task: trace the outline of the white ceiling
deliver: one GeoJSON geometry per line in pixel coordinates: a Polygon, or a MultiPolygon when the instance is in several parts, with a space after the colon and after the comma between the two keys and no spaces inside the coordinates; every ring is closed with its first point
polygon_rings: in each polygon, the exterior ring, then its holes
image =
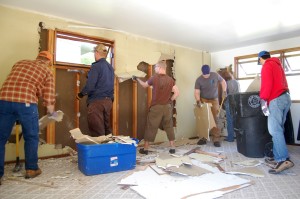
{"type": "Polygon", "coordinates": [[[98,28],[106,28],[142,36],[183,46],[210,52],[214,52],[246,46],[294,37],[300,36],[300,13],[298,0],[251,0],[247,1],[243,0],[0,0],[0,4],[41,13],[90,24],[98,28]]]}

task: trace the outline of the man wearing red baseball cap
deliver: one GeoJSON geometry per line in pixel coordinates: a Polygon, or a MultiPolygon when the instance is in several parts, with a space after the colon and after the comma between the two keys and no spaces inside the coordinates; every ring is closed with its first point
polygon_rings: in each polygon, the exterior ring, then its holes
{"type": "Polygon", "coordinates": [[[54,112],[55,96],[53,75],[49,67],[52,61],[52,54],[47,51],[43,51],[38,54],[35,60],[22,60],[17,62],[12,68],[10,73],[4,82],[0,90],[0,171],[0,185],[1,183],[1,179],[4,174],[5,145],[11,133],[13,127],[16,121],[19,121],[22,126],[22,131],[25,143],[25,178],[33,178],[41,174],[41,170],[38,166],[39,125],[38,104],[39,97],[43,99],[43,105],[46,106],[49,114],[53,114],[54,112]]]}

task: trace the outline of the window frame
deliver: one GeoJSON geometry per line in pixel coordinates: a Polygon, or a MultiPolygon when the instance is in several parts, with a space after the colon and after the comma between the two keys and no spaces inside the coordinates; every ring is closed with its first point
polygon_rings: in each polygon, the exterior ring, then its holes
{"type": "MultiPolygon", "coordinates": [[[[115,69],[114,58],[114,41],[105,39],[99,37],[95,37],[77,33],[61,30],[57,29],[55,30],[54,39],[54,52],[58,51],[57,50],[57,43],[56,45],[57,38],[59,38],[76,41],[85,42],[91,43],[96,45],[99,44],[103,44],[108,47],[108,52],[111,53],[110,61],[113,68],[115,69]]],[[[69,67],[82,68],[89,69],[90,65],[74,63],[57,61],[56,58],[56,54],[55,52],[53,58],[54,56],[53,64],[57,67],[69,67]]]]}
{"type": "MultiPolygon", "coordinates": [[[[283,67],[286,68],[288,63],[288,58],[297,56],[300,57],[300,52],[300,47],[294,47],[296,48],[281,49],[279,50],[269,51],[272,58],[272,55],[279,55],[279,57],[278,57],[281,62],[283,67]],[[299,52],[291,55],[286,55],[286,53],[290,53],[291,52],[299,52]]],[[[239,70],[241,70],[241,67],[238,65],[241,63],[248,63],[246,62],[241,62],[241,60],[256,58],[257,61],[258,54],[249,54],[251,55],[246,55],[234,57],[234,76],[235,76],[237,80],[254,80],[256,76],[243,77],[239,77],[239,70]]],[[[286,76],[288,81],[293,81],[292,78],[296,77],[294,76],[299,76],[300,79],[300,70],[297,69],[296,71],[292,73],[288,72],[285,71],[286,76]]],[[[296,98],[291,101],[293,102],[300,102],[300,98],[297,96],[296,98]]],[[[295,87],[289,84],[290,90],[292,86],[293,87],[295,87]]],[[[260,77],[260,73],[261,72],[257,73],[260,77]]]]}

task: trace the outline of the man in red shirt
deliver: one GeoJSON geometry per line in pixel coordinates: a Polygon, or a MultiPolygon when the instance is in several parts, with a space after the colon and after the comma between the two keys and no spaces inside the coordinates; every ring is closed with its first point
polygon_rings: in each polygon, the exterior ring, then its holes
{"type": "Polygon", "coordinates": [[[159,61],[155,66],[155,75],[151,77],[145,82],[133,76],[133,80],[138,81],[141,86],[145,88],[152,86],[152,99],[147,118],[147,121],[144,138],[144,148],[140,149],[140,154],[148,154],[149,142],[154,142],[160,124],[162,124],[164,131],[166,131],[168,139],[170,143],[170,148],[169,152],[174,155],[175,151],[175,136],[173,126],[172,114],[173,110],[172,105],[173,101],[179,96],[179,90],[175,83],[174,79],[170,77],[166,74],[166,67],[167,69],[166,61],[159,61]]]}
{"type": "Polygon", "coordinates": [[[47,51],[41,51],[35,60],[21,60],[14,65],[10,73],[4,82],[0,90],[0,171],[0,180],[4,174],[5,145],[10,136],[13,127],[16,121],[19,121],[21,125],[25,143],[25,169],[26,171],[25,178],[33,178],[42,173],[37,164],[38,160],[39,128],[38,101],[40,97],[43,99],[43,105],[46,106],[49,114],[54,114],[55,95],[53,74],[49,68],[52,60],[52,55],[47,51]]]}
{"type": "Polygon", "coordinates": [[[284,134],[284,125],[286,117],[291,105],[291,99],[289,94],[289,90],[284,70],[279,59],[274,57],[270,58],[270,53],[267,51],[261,51],[258,55],[258,64],[262,64],[261,77],[261,87],[260,91],[261,105],[263,113],[268,117],[268,128],[269,132],[272,137],[274,158],[266,158],[265,160],[271,167],[268,173],[276,174],[281,172],[294,166],[294,163],[289,159],[288,148],[287,150],[284,134]]]}

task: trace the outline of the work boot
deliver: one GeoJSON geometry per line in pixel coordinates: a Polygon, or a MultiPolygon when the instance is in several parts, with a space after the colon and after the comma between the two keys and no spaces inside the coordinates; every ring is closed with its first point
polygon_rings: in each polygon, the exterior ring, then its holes
{"type": "Polygon", "coordinates": [[[175,149],[170,149],[169,152],[171,154],[175,154],[175,149]]]}
{"type": "Polygon", "coordinates": [[[202,138],[196,143],[199,145],[205,145],[207,142],[206,138],[202,138]]]}
{"type": "Polygon", "coordinates": [[[291,160],[287,159],[287,160],[279,162],[277,164],[275,167],[275,168],[269,170],[269,173],[273,174],[277,174],[281,172],[294,166],[294,164],[291,160]]]}
{"type": "Polygon", "coordinates": [[[25,178],[27,179],[32,178],[34,178],[42,173],[41,169],[38,168],[37,170],[26,170],[25,178]]]}
{"type": "Polygon", "coordinates": [[[143,148],[142,147],[139,151],[140,154],[143,154],[148,155],[148,150],[146,150],[143,148]]]}
{"type": "Polygon", "coordinates": [[[216,141],[213,143],[215,147],[221,147],[221,145],[219,141],[216,141]]]}

